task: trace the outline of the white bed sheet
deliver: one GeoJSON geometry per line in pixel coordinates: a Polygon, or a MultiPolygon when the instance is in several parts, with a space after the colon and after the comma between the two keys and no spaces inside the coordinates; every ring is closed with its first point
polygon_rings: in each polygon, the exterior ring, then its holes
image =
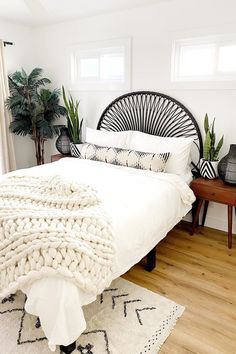
{"type": "MultiPolygon", "coordinates": [[[[59,174],[66,178],[72,179],[80,183],[86,183],[93,186],[98,192],[108,213],[109,213],[113,223],[115,235],[115,243],[117,251],[117,269],[113,277],[114,279],[128,270],[155,246],[181,219],[191,209],[191,205],[195,198],[191,190],[181,178],[175,175],[140,170],[112,165],[94,161],[69,158],[64,158],[57,162],[24,170],[24,174],[36,175],[59,174]]],[[[53,351],[57,344],[68,345],[77,339],[86,328],[86,324],[83,315],[82,306],[96,300],[93,296],[84,292],[69,281],[55,277],[48,277],[34,282],[27,288],[21,289],[27,294],[26,311],[39,317],[45,334],[49,341],[49,346],[53,351]]],[[[15,173],[22,173],[21,171],[15,173]]]]}

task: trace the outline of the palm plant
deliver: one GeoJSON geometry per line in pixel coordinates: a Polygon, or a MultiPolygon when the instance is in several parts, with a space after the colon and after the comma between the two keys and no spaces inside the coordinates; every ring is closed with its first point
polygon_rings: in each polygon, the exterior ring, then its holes
{"type": "Polygon", "coordinates": [[[223,144],[223,135],[221,138],[216,146],[215,147],[216,142],[216,138],[214,128],[215,123],[215,119],[214,119],[212,124],[209,124],[209,119],[207,114],[205,115],[204,124],[204,128],[206,136],[205,138],[204,147],[204,159],[208,161],[218,161],[218,158],[219,152],[223,144]]]}
{"type": "Polygon", "coordinates": [[[73,98],[71,95],[67,98],[64,87],[62,87],[63,97],[67,113],[68,130],[71,142],[75,144],[80,144],[82,141],[82,136],[81,138],[82,133],[82,129],[83,119],[80,120],[79,115],[79,103],[76,99],[75,102],[73,98]]]}
{"type": "Polygon", "coordinates": [[[62,125],[55,125],[53,124],[55,120],[66,113],[65,108],[59,104],[60,90],[57,89],[52,91],[42,87],[50,83],[49,79],[42,77],[42,68],[35,68],[29,75],[22,69],[21,71],[17,71],[9,76],[10,95],[6,102],[6,106],[12,113],[13,120],[10,124],[10,131],[15,134],[25,136],[30,135],[35,144],[35,148],[37,164],[39,165],[44,163],[44,145],[46,140],[51,138],[58,133],[62,125]]]}

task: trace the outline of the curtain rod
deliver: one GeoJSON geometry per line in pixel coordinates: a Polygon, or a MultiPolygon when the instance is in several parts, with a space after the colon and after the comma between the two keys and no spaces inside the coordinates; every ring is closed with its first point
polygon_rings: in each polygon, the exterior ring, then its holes
{"type": "Polygon", "coordinates": [[[13,45],[13,42],[6,41],[2,42],[4,43],[4,47],[8,45],[13,45]]]}

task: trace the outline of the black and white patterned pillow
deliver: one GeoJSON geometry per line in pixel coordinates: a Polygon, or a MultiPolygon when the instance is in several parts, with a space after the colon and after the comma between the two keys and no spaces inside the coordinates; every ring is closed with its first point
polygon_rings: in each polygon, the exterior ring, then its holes
{"type": "Polygon", "coordinates": [[[153,153],[149,153],[132,150],[110,147],[102,147],[97,145],[85,143],[82,147],[80,151],[80,157],[84,159],[88,159],[93,160],[104,162],[116,165],[130,167],[158,172],[164,172],[166,163],[170,155],[170,152],[157,154],[153,153]]]}

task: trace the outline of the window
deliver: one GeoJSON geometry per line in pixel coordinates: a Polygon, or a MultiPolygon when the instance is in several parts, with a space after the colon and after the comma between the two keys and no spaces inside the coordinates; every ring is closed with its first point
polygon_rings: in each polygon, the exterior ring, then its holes
{"type": "Polygon", "coordinates": [[[219,57],[218,68],[220,72],[225,73],[236,73],[236,44],[231,45],[221,46],[219,49],[219,57]]]}
{"type": "Polygon", "coordinates": [[[183,40],[177,40],[174,42],[172,56],[172,81],[213,81],[236,80],[236,35],[234,36],[220,36],[196,38],[183,40]]]}
{"type": "Polygon", "coordinates": [[[129,37],[124,39],[120,39],[108,41],[87,43],[79,45],[70,49],[70,85],[71,89],[86,90],[130,90],[130,67],[131,45],[129,37]]]}

